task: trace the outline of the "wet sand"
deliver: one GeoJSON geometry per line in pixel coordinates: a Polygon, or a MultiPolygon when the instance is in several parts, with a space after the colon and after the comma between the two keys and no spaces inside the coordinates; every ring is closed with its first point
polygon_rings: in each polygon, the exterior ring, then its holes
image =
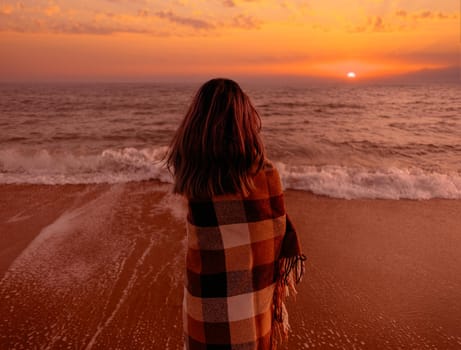
{"type": "Polygon", "coordinates": [[[300,285],[296,306],[290,305],[293,330],[289,349],[319,348],[327,349],[461,349],[461,229],[459,216],[461,212],[461,201],[440,200],[436,199],[423,201],[399,200],[341,200],[309,195],[303,192],[287,192],[287,207],[301,233],[302,242],[308,257],[306,277],[300,285]]]}
{"type": "MultiPolygon", "coordinates": [[[[153,181],[113,185],[77,185],[55,186],[31,185],[0,185],[0,349],[182,349],[181,334],[182,283],[185,236],[183,221],[184,210],[177,197],[168,194],[168,187],[153,181]]],[[[359,200],[338,200],[296,191],[287,191],[286,198],[288,210],[298,229],[308,259],[305,280],[299,285],[296,303],[288,304],[292,330],[286,349],[461,349],[461,230],[460,225],[461,201],[437,200],[419,201],[359,200]]]]}
{"type": "Polygon", "coordinates": [[[0,349],[179,349],[181,340],[182,269],[185,233],[178,217],[177,199],[167,194],[165,185],[144,183],[92,186],[4,186],[0,188],[0,197],[9,196],[8,201],[2,201],[0,219],[2,271],[6,271],[0,279],[0,349]],[[30,212],[21,220],[8,220],[23,209],[23,202],[30,197],[36,212],[30,212]],[[14,236],[22,237],[21,248],[14,245],[14,236]]]}

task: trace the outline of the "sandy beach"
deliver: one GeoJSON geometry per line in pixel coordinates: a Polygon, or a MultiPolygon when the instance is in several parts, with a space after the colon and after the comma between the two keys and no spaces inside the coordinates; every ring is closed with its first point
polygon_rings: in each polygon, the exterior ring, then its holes
{"type": "MultiPolygon", "coordinates": [[[[181,314],[183,266],[185,237],[183,208],[179,199],[168,192],[169,186],[160,183],[147,181],[110,185],[0,185],[0,349],[182,349],[181,314]]],[[[461,200],[344,200],[318,196],[300,191],[287,191],[286,200],[288,211],[297,227],[308,259],[305,279],[299,286],[296,302],[288,305],[292,329],[287,349],[461,349],[461,239],[458,216],[461,211],[461,200]]]]}
{"type": "Polygon", "coordinates": [[[308,260],[306,278],[300,286],[296,306],[291,306],[291,318],[294,331],[288,349],[318,348],[332,349],[461,349],[461,270],[461,239],[458,216],[461,208],[461,202],[435,199],[423,201],[399,200],[340,200],[289,191],[286,196],[288,209],[297,225],[308,260]]]}

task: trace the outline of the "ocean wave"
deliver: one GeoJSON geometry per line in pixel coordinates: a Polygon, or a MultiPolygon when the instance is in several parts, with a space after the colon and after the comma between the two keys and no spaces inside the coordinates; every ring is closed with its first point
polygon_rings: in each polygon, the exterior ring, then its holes
{"type": "MultiPolygon", "coordinates": [[[[168,147],[153,147],[139,149],[133,148],[107,149],[97,154],[80,154],[76,152],[68,152],[51,151],[46,149],[31,151],[16,149],[0,149],[0,184],[72,184],[115,183],[155,179],[170,184],[173,179],[162,161],[168,147]]],[[[307,191],[317,194],[337,198],[352,199],[356,198],[385,199],[425,199],[436,198],[461,199],[461,172],[442,173],[414,168],[403,168],[371,169],[362,167],[331,165],[315,166],[289,166],[281,162],[276,162],[285,188],[307,191]]]]}
{"type": "Polygon", "coordinates": [[[445,173],[430,172],[417,168],[402,169],[398,168],[378,169],[369,169],[361,167],[350,167],[330,165],[326,166],[314,166],[290,167],[282,163],[275,163],[281,175],[284,188],[308,191],[318,194],[336,198],[353,199],[359,198],[378,199],[429,199],[434,198],[461,199],[461,174],[457,172],[445,173]]]}
{"type": "Polygon", "coordinates": [[[167,169],[163,166],[162,159],[168,147],[152,147],[140,149],[133,148],[113,149],[107,149],[98,154],[80,154],[73,152],[61,152],[44,149],[37,151],[29,151],[14,149],[8,149],[0,150],[0,183],[12,184],[16,183],[39,184],[79,184],[102,183],[115,183],[155,179],[165,182],[172,182],[171,176],[167,169]]]}

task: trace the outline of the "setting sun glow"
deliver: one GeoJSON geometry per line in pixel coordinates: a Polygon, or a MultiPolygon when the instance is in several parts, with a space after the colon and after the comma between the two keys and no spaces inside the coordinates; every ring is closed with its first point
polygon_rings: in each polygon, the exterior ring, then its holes
{"type": "MultiPolygon", "coordinates": [[[[284,76],[313,77],[321,79],[341,79],[353,67],[360,72],[360,80],[383,78],[428,70],[458,72],[459,62],[459,28],[460,15],[458,2],[448,0],[416,2],[412,0],[383,0],[369,1],[353,0],[346,5],[341,0],[330,0],[321,2],[260,0],[195,1],[95,0],[90,2],[45,0],[28,1],[5,0],[0,2],[0,81],[35,80],[123,80],[182,79],[186,77],[235,76],[284,76]]],[[[349,72],[348,78],[353,79],[353,72],[349,72]]]]}
{"type": "Polygon", "coordinates": [[[354,72],[349,72],[348,71],[347,76],[349,79],[353,79],[356,78],[356,73],[354,72]]]}

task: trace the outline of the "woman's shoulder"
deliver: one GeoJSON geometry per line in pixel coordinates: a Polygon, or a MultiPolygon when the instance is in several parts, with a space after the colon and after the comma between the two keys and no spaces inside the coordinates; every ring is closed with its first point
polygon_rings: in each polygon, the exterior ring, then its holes
{"type": "Polygon", "coordinates": [[[254,164],[250,172],[252,175],[253,181],[259,178],[266,178],[267,176],[271,176],[275,175],[278,176],[278,174],[277,170],[272,161],[268,159],[264,159],[262,163],[263,164],[254,164]]]}
{"type": "Polygon", "coordinates": [[[263,170],[271,170],[275,168],[272,161],[268,159],[265,159],[263,163],[263,170]]]}
{"type": "Polygon", "coordinates": [[[265,176],[275,177],[280,180],[280,176],[277,168],[271,160],[265,159],[261,170],[267,175],[265,176]]]}
{"type": "Polygon", "coordinates": [[[256,175],[253,180],[254,184],[254,188],[253,193],[250,194],[250,198],[254,196],[258,197],[262,195],[267,197],[281,194],[283,190],[280,177],[276,167],[271,160],[265,160],[261,169],[256,175]]]}

